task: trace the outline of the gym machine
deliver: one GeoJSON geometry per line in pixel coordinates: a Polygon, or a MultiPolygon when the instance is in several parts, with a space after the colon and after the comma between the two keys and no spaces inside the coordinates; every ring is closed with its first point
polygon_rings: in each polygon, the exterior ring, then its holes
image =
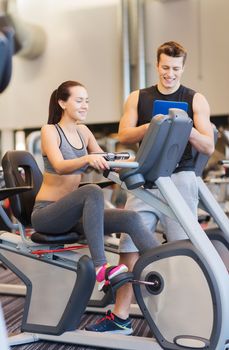
{"type": "MultiPolygon", "coordinates": [[[[75,330],[88,303],[95,283],[95,274],[91,259],[74,252],[66,251],[37,256],[35,252],[52,244],[74,243],[78,238],[77,232],[56,237],[34,232],[30,240],[27,239],[21,229],[21,237],[5,232],[0,235],[0,260],[22,279],[27,289],[22,325],[23,334],[10,338],[10,345],[22,344],[42,340],[106,347],[117,349],[163,349],[170,350],[205,349],[220,350],[228,348],[229,330],[229,285],[228,272],[219,254],[199,224],[173,183],[170,177],[183,153],[192,127],[192,122],[184,111],[171,109],[168,116],[159,115],[153,118],[149,128],[136,156],[136,162],[110,162],[111,168],[126,167],[120,174],[110,171],[107,177],[133,193],[147,203],[155,207],[181,224],[189,239],[165,244],[146,253],[139,258],[132,273],[118,277],[132,283],[137,302],[155,338],[131,337],[75,330]],[[154,183],[165,198],[163,202],[148,190],[154,183]]],[[[11,204],[14,215],[22,226],[28,224],[32,206],[30,202],[40,185],[35,175],[36,164],[30,155],[23,151],[13,151],[6,154],[3,159],[3,167],[6,185],[12,187],[30,186],[30,190],[12,197],[11,204]],[[24,168],[24,174],[22,179],[17,168],[24,168]]],[[[114,282],[119,284],[123,282],[119,280],[114,282]]],[[[225,233],[227,240],[229,235],[225,233]]]]}

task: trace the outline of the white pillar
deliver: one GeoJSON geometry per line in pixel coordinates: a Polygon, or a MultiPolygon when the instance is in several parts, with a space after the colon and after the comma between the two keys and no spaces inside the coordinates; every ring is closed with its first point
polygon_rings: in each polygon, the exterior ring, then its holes
{"type": "Polygon", "coordinates": [[[11,129],[2,129],[1,132],[1,149],[0,147],[1,153],[1,158],[3,157],[6,152],[6,151],[15,149],[14,148],[14,131],[11,129]]]}
{"type": "Polygon", "coordinates": [[[18,150],[24,150],[26,149],[25,132],[22,130],[18,130],[17,132],[16,130],[15,137],[15,149],[18,150]]]}

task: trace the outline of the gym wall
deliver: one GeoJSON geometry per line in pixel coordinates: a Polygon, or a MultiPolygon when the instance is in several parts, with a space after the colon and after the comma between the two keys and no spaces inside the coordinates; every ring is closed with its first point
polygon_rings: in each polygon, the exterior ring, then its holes
{"type": "MultiPolygon", "coordinates": [[[[13,75],[9,86],[1,96],[0,106],[1,122],[1,129],[11,129],[38,128],[47,121],[48,102],[52,90],[63,81],[70,79],[79,80],[87,86],[90,99],[90,110],[87,121],[88,124],[118,122],[122,111],[122,69],[121,46],[121,0],[17,0],[18,13],[24,21],[40,25],[44,30],[46,37],[46,46],[42,55],[34,59],[28,59],[15,55],[13,61],[13,75]]],[[[183,82],[202,92],[208,99],[211,107],[212,115],[228,115],[229,107],[229,91],[227,86],[229,72],[228,67],[229,58],[228,27],[227,15],[229,10],[229,0],[147,0],[145,5],[146,60],[147,76],[147,85],[156,82],[155,61],[155,54],[157,46],[167,40],[179,40],[188,50],[188,60],[183,82]]]]}
{"type": "Polygon", "coordinates": [[[46,46],[42,55],[35,59],[29,59],[15,55],[13,59],[13,72],[11,81],[8,87],[1,96],[0,106],[1,122],[1,129],[11,128],[15,129],[36,128],[47,122],[48,105],[51,92],[61,83],[66,80],[80,80],[88,89],[90,101],[90,110],[86,123],[96,123],[113,122],[119,120],[122,106],[121,47],[121,30],[120,23],[121,9],[119,0],[22,0],[18,0],[17,5],[18,15],[26,22],[40,25],[44,30],[46,38],[46,46]]]}
{"type": "Polygon", "coordinates": [[[228,38],[229,34],[228,23],[229,0],[155,0],[146,2],[145,20],[146,36],[146,52],[147,84],[149,85],[155,82],[157,77],[155,69],[155,52],[158,46],[165,41],[176,40],[184,45],[188,51],[188,56],[187,63],[182,82],[188,85],[194,89],[203,93],[207,98],[210,104],[212,116],[229,115],[229,91],[228,86],[229,72],[228,68],[229,56],[229,42],[228,38]]]}

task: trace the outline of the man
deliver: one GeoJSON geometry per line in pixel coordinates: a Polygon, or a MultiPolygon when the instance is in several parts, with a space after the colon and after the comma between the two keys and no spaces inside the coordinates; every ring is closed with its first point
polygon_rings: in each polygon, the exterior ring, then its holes
{"type": "MultiPolygon", "coordinates": [[[[191,209],[193,213],[197,216],[198,197],[198,191],[196,179],[193,167],[192,146],[199,152],[211,155],[214,150],[214,142],[213,129],[210,120],[210,111],[208,103],[203,95],[193,90],[181,85],[180,81],[182,76],[187,55],[186,50],[178,43],[171,41],[163,44],[157,49],[157,61],[158,83],[154,86],[132,92],[127,99],[124,108],[124,113],[121,119],[119,127],[119,139],[122,144],[134,144],[140,142],[143,138],[147,130],[152,116],[153,102],[156,100],[179,101],[183,101],[188,103],[188,115],[193,121],[193,127],[189,139],[189,141],[179,164],[172,176],[173,181],[191,209]]],[[[88,326],[87,329],[91,331],[130,334],[133,332],[129,315],[129,311],[132,298],[132,287],[130,283],[120,288],[117,292],[116,302],[113,313],[108,311],[106,317],[94,325],[88,326]]],[[[125,208],[135,210],[141,213],[145,223],[154,232],[159,218],[169,241],[187,238],[186,234],[177,222],[161,214],[151,207],[132,195],[129,195],[125,208]]],[[[135,263],[138,258],[138,252],[128,235],[122,234],[120,242],[120,263],[126,264],[131,272],[135,263]]]]}

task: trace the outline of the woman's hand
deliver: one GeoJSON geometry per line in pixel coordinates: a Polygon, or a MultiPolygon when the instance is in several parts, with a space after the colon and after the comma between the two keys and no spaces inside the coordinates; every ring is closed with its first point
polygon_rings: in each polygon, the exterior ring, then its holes
{"type": "Polygon", "coordinates": [[[102,155],[94,154],[90,154],[85,156],[88,164],[91,167],[97,170],[101,170],[103,171],[110,168],[107,162],[103,156],[102,155]]]}

